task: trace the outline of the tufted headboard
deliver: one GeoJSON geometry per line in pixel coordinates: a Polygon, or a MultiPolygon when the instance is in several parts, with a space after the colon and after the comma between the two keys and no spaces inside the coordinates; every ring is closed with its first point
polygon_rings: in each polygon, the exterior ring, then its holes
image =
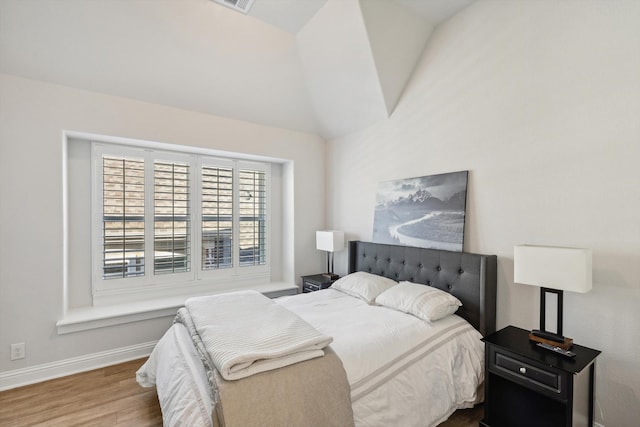
{"type": "Polygon", "coordinates": [[[470,323],[484,336],[496,331],[497,256],[493,255],[483,255],[468,253],[357,241],[350,241],[349,246],[349,272],[364,271],[390,278],[397,281],[404,280],[436,287],[450,293],[459,299],[463,305],[456,313],[470,323]]]}

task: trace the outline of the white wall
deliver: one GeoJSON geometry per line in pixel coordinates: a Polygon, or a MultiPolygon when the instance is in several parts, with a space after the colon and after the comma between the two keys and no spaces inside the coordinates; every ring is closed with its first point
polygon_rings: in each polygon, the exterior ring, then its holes
{"type": "MultiPolygon", "coordinates": [[[[328,160],[328,218],[330,226],[347,232],[350,239],[371,240],[375,194],[380,181],[469,169],[465,251],[498,254],[498,326],[514,325],[528,329],[538,326],[538,288],[513,283],[513,245],[524,243],[592,248],[594,287],[589,294],[565,294],[565,333],[580,344],[603,350],[597,362],[596,421],[610,427],[632,426],[640,419],[640,309],[640,98],[640,1],[478,1],[436,30],[416,71],[392,117],[358,133],[330,141],[328,160]]],[[[338,273],[345,273],[346,253],[336,255],[338,273]]]]}
{"type": "Polygon", "coordinates": [[[286,160],[283,170],[294,177],[283,184],[286,197],[293,198],[293,211],[287,213],[288,223],[282,226],[285,230],[283,251],[292,262],[280,270],[285,279],[299,281],[299,275],[317,272],[322,264],[323,254],[315,249],[315,230],[324,227],[324,211],[318,207],[324,198],[324,141],[318,136],[258,125],[39,82],[0,74],[0,375],[7,372],[158,340],[172,320],[168,317],[58,336],[55,323],[63,316],[63,132],[67,130],[176,144],[270,157],[286,160]],[[10,362],[10,343],[26,342],[27,358],[10,362]]]}

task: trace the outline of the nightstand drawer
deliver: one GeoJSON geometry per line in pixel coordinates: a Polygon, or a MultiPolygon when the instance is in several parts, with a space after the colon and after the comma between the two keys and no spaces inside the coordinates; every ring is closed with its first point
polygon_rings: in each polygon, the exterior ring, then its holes
{"type": "Polygon", "coordinates": [[[302,276],[302,293],[312,292],[320,290],[325,289],[331,286],[337,279],[332,279],[325,276],[321,274],[316,275],[302,276]]]}
{"type": "Polygon", "coordinates": [[[548,387],[560,392],[560,375],[540,369],[518,360],[512,358],[500,353],[496,352],[495,361],[495,366],[506,370],[517,376],[520,376],[540,385],[548,387]]]}
{"type": "Polygon", "coordinates": [[[303,292],[312,292],[317,291],[321,289],[321,285],[316,284],[309,282],[304,282],[303,285],[303,292]]]}
{"type": "Polygon", "coordinates": [[[508,354],[498,349],[492,347],[491,352],[491,365],[489,369],[511,380],[538,392],[561,399],[566,399],[566,374],[549,369],[536,366],[512,354],[508,354]]]}

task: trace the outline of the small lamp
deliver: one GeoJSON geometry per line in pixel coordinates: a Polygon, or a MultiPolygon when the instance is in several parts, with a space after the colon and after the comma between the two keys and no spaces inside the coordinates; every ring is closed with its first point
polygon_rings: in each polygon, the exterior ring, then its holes
{"type": "Polygon", "coordinates": [[[323,276],[327,277],[333,280],[339,278],[333,271],[334,252],[342,250],[345,246],[344,237],[344,232],[332,230],[327,231],[316,231],[316,246],[318,250],[327,251],[327,273],[323,273],[323,276]]]}
{"type": "Polygon", "coordinates": [[[541,342],[551,341],[552,344],[567,349],[572,345],[572,339],[562,336],[562,321],[563,291],[585,293],[592,289],[592,252],[588,249],[524,245],[514,246],[514,282],[522,284],[540,286],[540,330],[531,331],[530,339],[541,342]],[[547,331],[545,326],[546,314],[546,298],[548,293],[553,293],[557,295],[557,320],[555,332],[547,331]]]}

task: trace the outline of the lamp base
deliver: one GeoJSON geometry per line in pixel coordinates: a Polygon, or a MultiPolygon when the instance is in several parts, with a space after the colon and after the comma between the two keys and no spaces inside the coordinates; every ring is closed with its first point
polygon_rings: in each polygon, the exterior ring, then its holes
{"type": "Polygon", "coordinates": [[[331,280],[337,280],[339,277],[339,275],[331,273],[322,273],[322,276],[331,280]]]}
{"type": "Polygon", "coordinates": [[[573,345],[573,338],[564,337],[563,341],[560,342],[548,339],[543,338],[539,336],[529,333],[529,340],[532,341],[548,344],[553,346],[558,347],[564,350],[569,350],[573,345]]]}

